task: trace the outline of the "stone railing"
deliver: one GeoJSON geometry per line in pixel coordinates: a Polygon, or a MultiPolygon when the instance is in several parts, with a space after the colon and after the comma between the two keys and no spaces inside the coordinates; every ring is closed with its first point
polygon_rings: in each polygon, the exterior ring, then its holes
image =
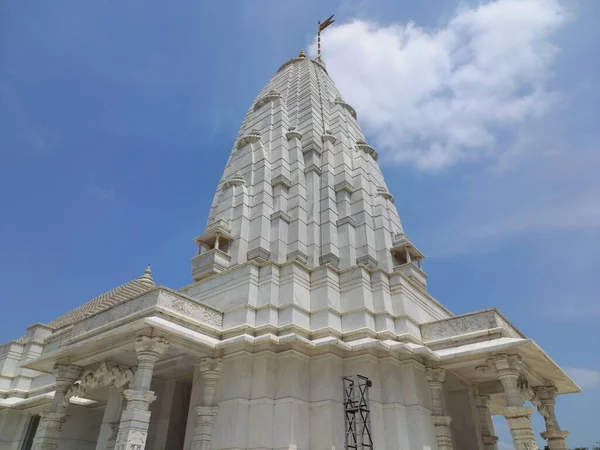
{"type": "Polygon", "coordinates": [[[522,338],[526,338],[498,311],[494,309],[481,311],[434,322],[425,323],[421,325],[421,335],[423,342],[427,342],[442,341],[447,339],[465,337],[471,336],[477,334],[494,333],[505,337],[522,338]]]}

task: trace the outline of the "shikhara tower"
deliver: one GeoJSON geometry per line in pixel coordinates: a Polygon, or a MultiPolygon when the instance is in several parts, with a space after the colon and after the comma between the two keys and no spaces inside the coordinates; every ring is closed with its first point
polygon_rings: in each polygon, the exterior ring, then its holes
{"type": "Polygon", "coordinates": [[[516,450],[536,448],[530,417],[536,408],[545,418],[546,429],[542,435],[552,449],[566,449],[566,432],[559,427],[554,410],[557,395],[580,390],[538,346],[494,308],[456,317],[428,293],[421,261],[424,257],[405,234],[394,201],[378,166],[376,150],[368,144],[357,122],[357,114],[337,90],[322,61],[309,59],[303,53],[282,65],[256,99],[245,116],[211,206],[207,227],[195,240],[199,250],[192,260],[192,284],[177,290],[155,285],[149,269],[138,279],[111,290],[49,324],[32,324],[25,336],[0,347],[0,449],[8,449],[314,449],[368,448],[414,450],[497,449],[491,415],[506,416],[516,450]]]}

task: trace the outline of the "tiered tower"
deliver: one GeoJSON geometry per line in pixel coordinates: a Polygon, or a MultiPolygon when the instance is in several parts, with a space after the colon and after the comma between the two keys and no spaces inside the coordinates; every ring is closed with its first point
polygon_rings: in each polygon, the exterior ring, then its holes
{"type": "Polygon", "coordinates": [[[422,344],[419,324],[448,318],[452,314],[426,292],[426,276],[420,266],[423,256],[403,232],[401,221],[378,164],[376,150],[367,143],[359,125],[356,112],[340,95],[321,60],[311,60],[301,52],[299,56],[283,64],[257,97],[243,121],[215,195],[204,234],[195,239],[199,252],[193,259],[193,284],[182,289],[183,293],[224,312],[221,348],[224,355],[224,373],[242,374],[240,382],[227,379],[220,395],[221,407],[216,425],[215,448],[286,448],[294,441],[298,448],[344,448],[344,426],[342,376],[361,374],[374,382],[370,408],[375,443],[392,439],[389,449],[409,444],[408,421],[421,429],[411,440],[410,448],[424,448],[435,443],[426,376],[417,354],[431,352],[422,344]],[[219,418],[226,417],[228,424],[235,423],[241,440],[220,432],[219,418]],[[401,439],[397,432],[399,420],[404,424],[401,439]],[[259,436],[250,436],[255,428],[263,430],[259,436]]]}

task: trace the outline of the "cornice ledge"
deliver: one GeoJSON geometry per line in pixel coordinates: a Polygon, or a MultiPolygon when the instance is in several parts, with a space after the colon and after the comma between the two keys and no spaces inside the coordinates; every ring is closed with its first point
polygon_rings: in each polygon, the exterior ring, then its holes
{"type": "Polygon", "coordinates": [[[340,218],[336,223],[337,226],[339,227],[347,224],[352,226],[354,229],[356,226],[356,221],[350,216],[345,216],[347,217],[340,218]]]}
{"type": "Polygon", "coordinates": [[[282,174],[278,175],[272,180],[271,185],[274,187],[280,185],[282,185],[288,189],[292,186],[292,182],[289,178],[282,174]]]}
{"type": "Polygon", "coordinates": [[[337,192],[346,191],[351,195],[354,191],[353,185],[348,181],[344,180],[334,185],[334,190],[337,194],[337,192]]]}
{"type": "Polygon", "coordinates": [[[271,213],[270,219],[273,220],[280,219],[285,222],[289,224],[291,219],[290,219],[289,215],[288,215],[282,211],[277,211],[272,214],[271,213]]]}

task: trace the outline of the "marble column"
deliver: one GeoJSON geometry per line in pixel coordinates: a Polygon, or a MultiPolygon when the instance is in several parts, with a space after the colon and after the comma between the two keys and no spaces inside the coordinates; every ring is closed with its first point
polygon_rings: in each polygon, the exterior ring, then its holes
{"type": "Polygon", "coordinates": [[[429,367],[426,371],[426,376],[431,393],[432,405],[432,421],[435,428],[438,447],[438,450],[452,450],[452,435],[450,425],[451,421],[451,417],[444,414],[443,391],[443,384],[445,377],[445,369],[439,368],[433,369],[429,367]]]}
{"type": "Polygon", "coordinates": [[[566,439],[570,433],[566,430],[561,430],[558,423],[555,413],[555,408],[557,393],[557,388],[553,386],[541,386],[533,388],[533,389],[541,404],[538,408],[544,417],[546,427],[546,431],[541,433],[541,437],[547,440],[547,445],[550,450],[568,450],[568,447],[566,439]]]}
{"type": "Polygon", "coordinates": [[[203,357],[200,362],[199,367],[204,382],[203,393],[203,405],[195,407],[197,420],[191,445],[191,450],[210,450],[212,434],[212,428],[214,417],[217,414],[218,408],[215,404],[215,398],[217,383],[223,364],[221,358],[203,357]]]}
{"type": "Polygon", "coordinates": [[[495,434],[490,407],[491,397],[487,395],[479,395],[477,386],[473,386],[474,392],[473,397],[475,401],[481,432],[482,439],[485,450],[497,450],[497,444],[498,438],[495,434]]]}
{"type": "Polygon", "coordinates": [[[514,450],[539,450],[534,437],[532,426],[530,418],[533,412],[533,408],[525,407],[518,383],[519,374],[518,369],[520,362],[520,357],[514,356],[501,355],[494,358],[493,361],[497,376],[503,386],[506,397],[507,406],[503,411],[503,415],[507,420],[513,439],[514,450]]]}
{"type": "Polygon", "coordinates": [[[115,446],[119,427],[123,401],[123,396],[121,390],[114,386],[110,386],[108,392],[108,398],[104,413],[96,446],[96,450],[112,450],[115,446]]]}
{"type": "Polygon", "coordinates": [[[127,400],[127,405],[121,416],[116,445],[116,450],[141,450],[145,448],[150,418],[149,406],[156,398],[150,388],[155,363],[166,351],[168,347],[168,341],[163,337],[138,336],[135,344],[138,360],[138,366],[130,389],[124,391],[124,395],[127,400]]]}
{"type": "Polygon", "coordinates": [[[32,446],[32,450],[57,450],[59,444],[62,432],[62,426],[65,421],[69,400],[66,396],[67,392],[79,378],[83,370],[80,366],[58,364],[54,369],[56,379],[55,384],[55,392],[52,404],[50,410],[40,413],[41,421],[32,446]]]}

